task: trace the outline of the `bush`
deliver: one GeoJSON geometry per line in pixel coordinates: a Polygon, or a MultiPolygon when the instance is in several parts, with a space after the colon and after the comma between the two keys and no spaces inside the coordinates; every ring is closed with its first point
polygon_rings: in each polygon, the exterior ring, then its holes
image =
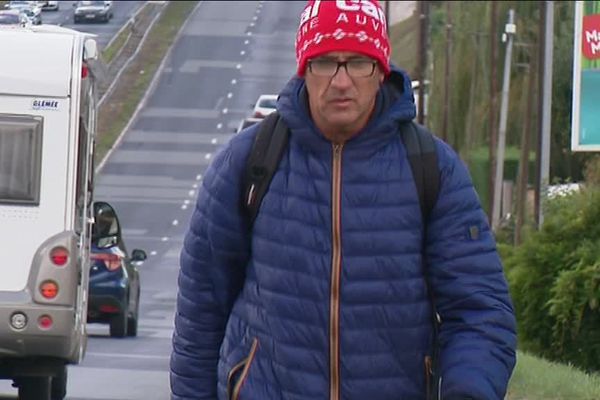
{"type": "Polygon", "coordinates": [[[521,246],[511,251],[503,251],[508,278],[517,316],[519,335],[522,348],[552,360],[571,363],[586,370],[600,370],[600,254],[600,188],[592,188],[552,200],[545,204],[545,221],[541,231],[530,234],[521,246]]]}

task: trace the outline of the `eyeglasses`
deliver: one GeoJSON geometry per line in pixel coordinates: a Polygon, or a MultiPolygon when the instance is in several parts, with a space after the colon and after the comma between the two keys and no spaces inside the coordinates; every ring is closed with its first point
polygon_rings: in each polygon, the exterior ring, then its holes
{"type": "Polygon", "coordinates": [[[345,61],[338,61],[333,59],[323,58],[308,60],[308,66],[311,73],[317,76],[326,77],[332,77],[336,75],[342,65],[350,77],[357,78],[365,78],[373,75],[377,62],[369,59],[352,59],[345,61]]]}

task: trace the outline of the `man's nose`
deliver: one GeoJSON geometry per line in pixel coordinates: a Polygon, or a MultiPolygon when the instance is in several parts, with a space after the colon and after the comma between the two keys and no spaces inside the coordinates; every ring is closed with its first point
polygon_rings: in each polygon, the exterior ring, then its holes
{"type": "Polygon", "coordinates": [[[331,80],[331,85],[337,88],[345,88],[353,85],[353,82],[346,69],[346,65],[344,65],[339,67],[336,73],[331,80]]]}

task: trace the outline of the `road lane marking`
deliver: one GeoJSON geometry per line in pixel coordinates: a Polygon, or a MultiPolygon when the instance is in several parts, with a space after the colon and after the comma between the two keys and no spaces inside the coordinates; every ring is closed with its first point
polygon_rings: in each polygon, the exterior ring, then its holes
{"type": "Polygon", "coordinates": [[[169,360],[170,356],[146,355],[129,354],[119,353],[106,353],[86,352],[86,358],[90,356],[95,357],[119,358],[142,359],[144,359],[169,360]]]}

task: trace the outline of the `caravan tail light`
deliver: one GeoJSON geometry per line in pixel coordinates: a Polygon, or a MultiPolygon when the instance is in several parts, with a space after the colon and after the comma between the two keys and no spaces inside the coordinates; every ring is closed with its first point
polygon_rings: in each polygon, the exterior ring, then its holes
{"type": "Polygon", "coordinates": [[[83,63],[82,66],[81,74],[81,78],[84,79],[89,75],[89,68],[86,63],[83,63]]]}
{"type": "Polygon", "coordinates": [[[47,280],[42,283],[39,288],[40,292],[45,299],[54,299],[58,294],[59,289],[57,283],[53,281],[49,280],[47,280]]]}
{"type": "Polygon", "coordinates": [[[113,271],[118,270],[121,266],[121,257],[115,254],[109,253],[93,253],[90,257],[92,261],[99,261],[103,262],[108,271],[113,271]]]}
{"type": "Polygon", "coordinates": [[[57,247],[53,249],[52,249],[50,253],[50,257],[53,263],[57,266],[64,266],[68,262],[69,254],[68,250],[66,248],[62,247],[57,247]]]}

